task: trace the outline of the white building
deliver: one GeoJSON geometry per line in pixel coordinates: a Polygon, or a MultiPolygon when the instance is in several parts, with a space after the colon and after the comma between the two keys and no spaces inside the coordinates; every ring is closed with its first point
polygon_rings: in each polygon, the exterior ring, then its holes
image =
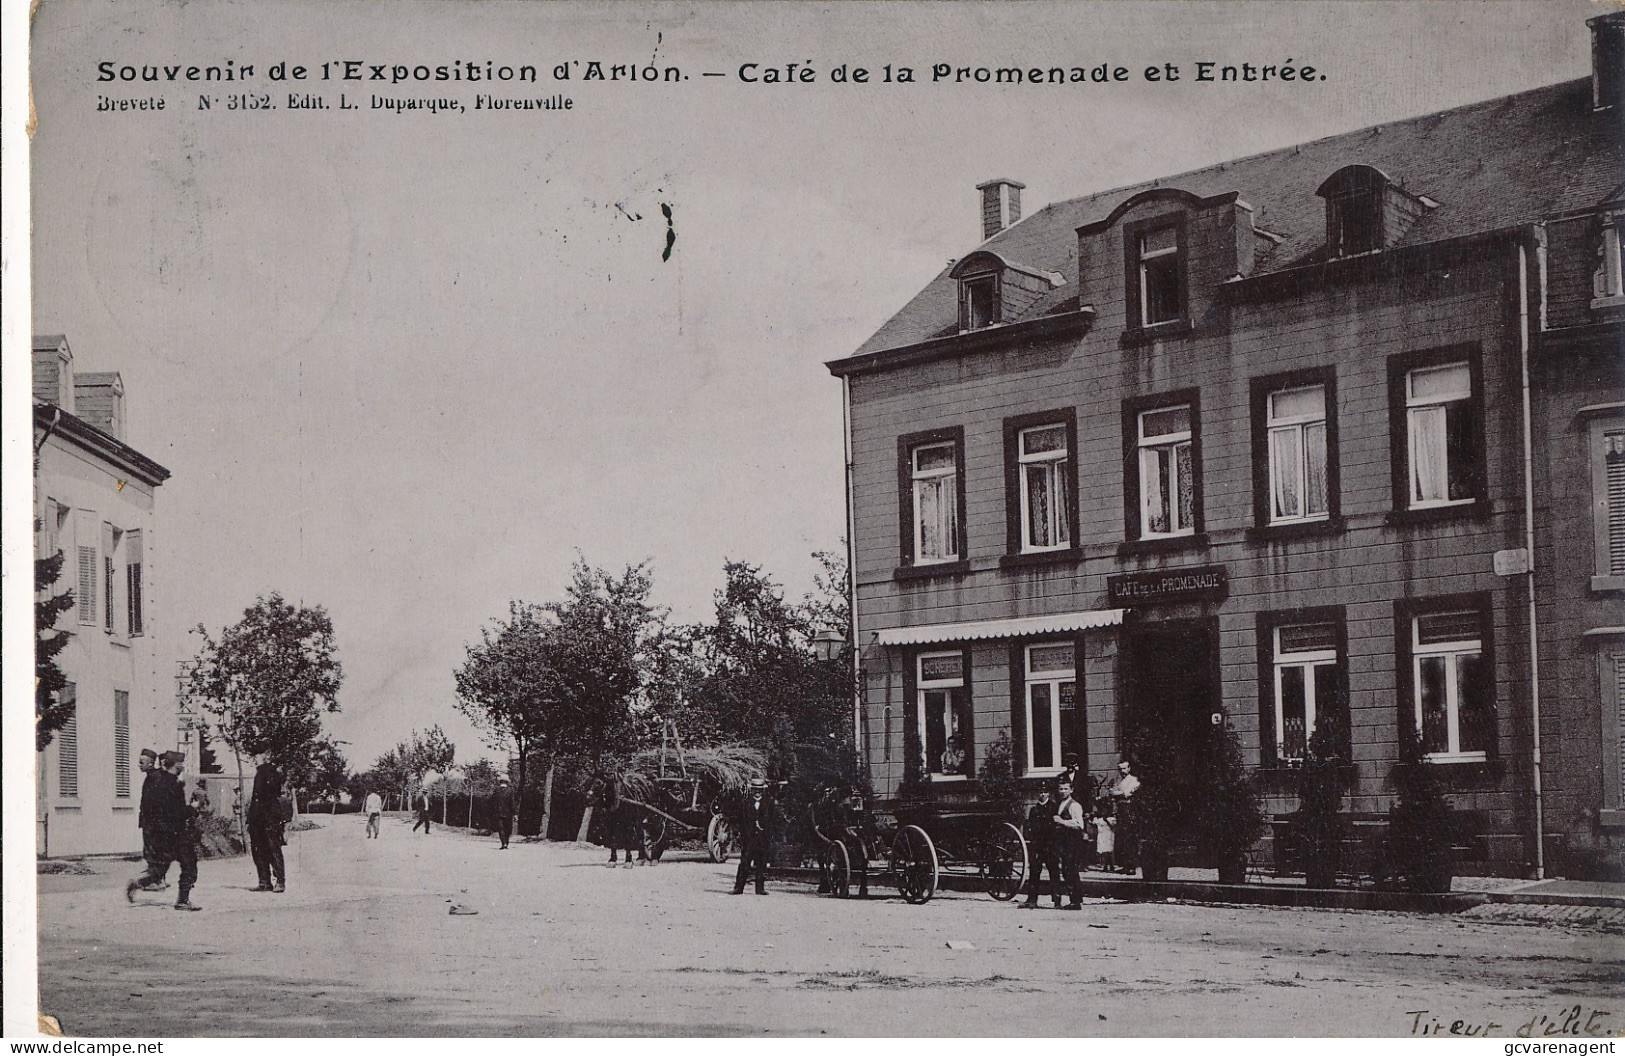
{"type": "Polygon", "coordinates": [[[63,335],[35,336],[33,354],[36,553],[64,552],[63,569],[52,591],[74,591],[75,605],[57,619],[56,629],[72,636],[57,660],[69,683],[62,694],[75,702],[74,714],[37,759],[37,843],[39,852],[54,856],[138,851],[142,842],[136,823],[141,777],[135,758],[143,746],[163,750],[174,742],[173,685],[159,669],[153,599],[149,587],[155,548],[155,494],[170,472],[122,441],[125,422],[123,382],[117,372],[75,373],[73,353],[63,335]]]}

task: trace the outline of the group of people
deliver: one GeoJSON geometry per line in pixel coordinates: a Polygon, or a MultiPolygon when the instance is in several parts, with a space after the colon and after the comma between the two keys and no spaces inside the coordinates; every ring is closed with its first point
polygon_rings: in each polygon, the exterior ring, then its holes
{"type": "Polygon", "coordinates": [[[1118,765],[1119,776],[1108,792],[1087,806],[1075,796],[1080,785],[1076,762],[1069,757],[1067,769],[1056,779],[1053,797],[1050,788],[1040,790],[1037,802],[1029,810],[1024,828],[1031,864],[1023,908],[1037,908],[1043,873],[1049,871],[1051,903],[1057,908],[1081,910],[1081,871],[1091,866],[1110,871],[1133,872],[1136,846],[1134,797],[1141,784],[1130,760],[1122,760],[1118,765]],[[1063,887],[1069,897],[1066,906],[1061,903],[1063,887]]]}
{"type": "Polygon", "coordinates": [[[659,864],[657,849],[650,846],[645,829],[645,813],[627,797],[620,783],[611,773],[601,773],[595,782],[591,798],[593,808],[602,820],[601,835],[610,852],[607,866],[612,868],[621,863],[625,869],[634,867],[634,852],[638,866],[659,864]],[[617,860],[620,855],[625,861],[617,860]]]}
{"type": "MultiPolygon", "coordinates": [[[[126,899],[134,904],[137,892],[166,890],[170,865],[180,864],[175,910],[196,912],[203,908],[190,899],[197,881],[201,819],[213,812],[205,781],[201,778],[188,798],[181,776],[186,757],[181,751],[167,751],[161,754],[145,748],[138,755],[138,764],[144,775],[137,821],[143,836],[144,872],[126,884],[126,899]]],[[[260,883],[255,891],[285,892],[285,867],[283,853],[285,816],[282,801],[282,774],[269,760],[262,760],[256,772],[246,819],[250,848],[260,883]]]]}
{"type": "MultiPolygon", "coordinates": [[[[497,787],[492,798],[492,808],[496,824],[495,831],[499,838],[499,849],[508,849],[515,819],[515,806],[509,779],[505,774],[498,778],[497,787]]],[[[375,839],[381,836],[381,820],[384,809],[384,802],[380,792],[373,790],[368,792],[362,809],[366,818],[364,838],[375,839]]],[[[431,823],[431,802],[427,789],[420,788],[411,798],[415,819],[412,831],[429,834],[431,823]]]]}

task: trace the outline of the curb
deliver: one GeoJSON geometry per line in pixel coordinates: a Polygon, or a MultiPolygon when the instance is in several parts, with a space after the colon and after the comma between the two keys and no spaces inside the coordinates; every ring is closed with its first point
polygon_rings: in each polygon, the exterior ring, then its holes
{"type": "Polygon", "coordinates": [[[1486,901],[1494,903],[1625,909],[1625,897],[1601,895],[1550,893],[1527,893],[1515,890],[1485,893],[1486,901]]]}
{"type": "MultiPolygon", "coordinates": [[[[1488,894],[1480,892],[1459,892],[1432,894],[1352,889],[1319,889],[1282,885],[1226,885],[1195,881],[1152,882],[1134,879],[1112,880],[1082,879],[1079,886],[1084,896],[1125,901],[1163,901],[1169,899],[1188,902],[1305,908],[1446,914],[1462,912],[1488,901],[1488,894]]],[[[977,876],[939,872],[938,890],[984,894],[984,885],[977,876]]],[[[816,868],[775,868],[769,870],[770,879],[817,884],[816,868]]],[[[872,887],[889,890],[889,883],[872,880],[872,887]]],[[[1530,895],[1529,901],[1544,901],[1530,895]]]]}

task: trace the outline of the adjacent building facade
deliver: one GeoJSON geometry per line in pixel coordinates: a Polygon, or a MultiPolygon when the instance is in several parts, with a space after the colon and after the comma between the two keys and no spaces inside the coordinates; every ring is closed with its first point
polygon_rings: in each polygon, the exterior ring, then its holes
{"type": "Polygon", "coordinates": [[[168,748],[174,739],[173,686],[159,673],[151,579],[156,543],[155,494],[170,472],[124,442],[124,386],[117,372],[75,372],[73,352],[64,336],[35,336],[33,346],[36,554],[65,554],[54,592],[72,591],[76,604],[58,619],[56,629],[72,636],[57,660],[69,683],[61,694],[74,705],[72,716],[37,758],[38,851],[53,856],[140,851],[141,837],[136,825],[141,777],[135,758],[141,747],[168,748]]]}
{"type": "Polygon", "coordinates": [[[1620,65],[1625,15],[1594,18],[1594,77],[1338,136],[1019,214],[1021,183],[999,179],[980,186],[985,242],[938,276],[852,356],[828,364],[847,387],[850,498],[860,664],[859,743],[881,796],[915,776],[942,799],[976,798],[976,771],[994,737],[1010,735],[1017,772],[1033,783],[1055,776],[1069,755],[1096,776],[1156,740],[1176,780],[1197,785],[1215,724],[1234,728],[1275,812],[1295,810],[1297,773],[1318,724],[1335,731],[1356,816],[1386,811],[1405,732],[1414,730],[1473,832],[1461,867],[1496,872],[1595,871],[1620,854],[1625,693],[1625,393],[1619,236],[1625,168],[1620,65]]]}

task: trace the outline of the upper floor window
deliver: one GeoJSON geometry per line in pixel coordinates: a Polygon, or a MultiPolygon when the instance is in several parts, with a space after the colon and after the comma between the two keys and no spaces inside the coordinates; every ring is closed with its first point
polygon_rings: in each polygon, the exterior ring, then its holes
{"type": "Polygon", "coordinates": [[[1148,327],[1181,319],[1183,312],[1183,273],[1178,229],[1170,226],[1157,228],[1138,234],[1136,244],[1137,276],[1140,310],[1139,325],[1148,327]]]}
{"type": "Polygon", "coordinates": [[[999,277],[995,272],[966,277],[960,280],[960,331],[983,329],[1000,321],[999,277]]]}
{"type": "Polygon", "coordinates": [[[902,562],[904,566],[928,566],[962,561],[965,556],[963,450],[963,430],[956,428],[904,435],[898,439],[902,562]]]}
{"type": "Polygon", "coordinates": [[[1012,511],[1018,522],[1012,526],[1011,549],[1024,553],[1061,550],[1072,546],[1072,522],[1075,512],[1071,450],[1074,440],[1074,424],[1069,414],[1065,419],[1023,427],[1031,418],[1006,420],[1007,455],[1011,459],[1010,474],[1012,511]]]}
{"type": "Polygon", "coordinates": [[[1345,256],[1368,252],[1382,248],[1382,202],[1380,186],[1353,187],[1345,192],[1326,196],[1329,256],[1345,256]]]}
{"type": "Polygon", "coordinates": [[[1394,475],[1394,504],[1397,511],[1418,511],[1470,504],[1485,498],[1481,383],[1478,373],[1476,350],[1458,348],[1389,357],[1389,374],[1392,431],[1391,453],[1394,475]]]}
{"type": "Polygon", "coordinates": [[[1177,405],[1140,412],[1137,416],[1140,507],[1140,537],[1191,535],[1195,531],[1196,499],[1193,449],[1194,417],[1191,405],[1177,405]]]}
{"type": "Polygon", "coordinates": [[[99,587],[103,572],[101,556],[96,546],[78,545],[77,550],[77,590],[75,598],[78,624],[95,626],[102,616],[98,606],[99,587]]]}
{"type": "Polygon", "coordinates": [[[1079,731],[1075,647],[1071,642],[1028,645],[1022,649],[1023,689],[1021,693],[1025,731],[1025,772],[1029,775],[1041,775],[1059,772],[1068,756],[1081,755],[1079,731]]]}
{"type": "Polygon", "coordinates": [[[1327,436],[1325,389],[1317,385],[1271,392],[1267,397],[1267,416],[1270,496],[1270,524],[1326,518],[1328,509],[1327,436]]]}
{"type": "Polygon", "coordinates": [[[920,654],[916,662],[917,720],[924,772],[935,777],[969,777],[973,765],[971,749],[972,719],[965,675],[965,659],[962,651],[920,654]]]}
{"type": "Polygon", "coordinates": [[[1609,307],[1625,303],[1625,275],[1622,275],[1621,238],[1620,227],[1625,218],[1625,214],[1611,212],[1602,214],[1602,225],[1598,247],[1598,257],[1593,276],[1593,308],[1609,307]]]}
{"type": "Polygon", "coordinates": [[[1477,610],[1417,614],[1411,621],[1414,716],[1425,757],[1431,761],[1484,760],[1494,740],[1492,684],[1484,658],[1482,612],[1477,610]]]}
{"type": "Polygon", "coordinates": [[[142,636],[144,632],[144,559],[143,536],[141,530],[132,530],[125,533],[127,624],[128,634],[132,637],[142,636]]]}
{"type": "Polygon", "coordinates": [[[66,719],[56,733],[58,749],[58,794],[66,798],[79,795],[76,687],[75,683],[69,682],[58,693],[58,700],[64,707],[66,719]]]}

